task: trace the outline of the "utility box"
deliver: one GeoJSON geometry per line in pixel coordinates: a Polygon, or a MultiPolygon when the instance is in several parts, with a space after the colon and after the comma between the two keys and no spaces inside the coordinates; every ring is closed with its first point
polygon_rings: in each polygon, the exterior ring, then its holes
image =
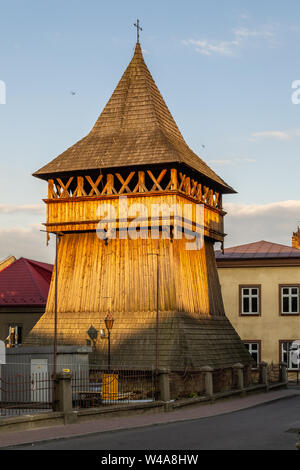
{"type": "Polygon", "coordinates": [[[111,401],[118,400],[118,384],[119,386],[118,374],[103,374],[102,383],[102,400],[107,401],[111,401]]]}

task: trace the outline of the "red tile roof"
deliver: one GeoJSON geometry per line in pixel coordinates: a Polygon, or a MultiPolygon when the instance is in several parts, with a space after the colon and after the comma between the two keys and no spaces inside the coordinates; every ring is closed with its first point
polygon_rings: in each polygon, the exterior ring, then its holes
{"type": "Polygon", "coordinates": [[[20,258],[11,264],[0,272],[0,306],[44,306],[46,305],[49,288],[52,274],[53,266],[49,264],[35,261],[24,258],[20,258]]]}
{"type": "Polygon", "coordinates": [[[217,261],[222,260],[253,259],[296,258],[300,258],[300,250],[292,247],[280,244],[269,242],[263,240],[257,242],[226,248],[223,255],[221,251],[219,250],[215,252],[216,257],[217,261]]]}

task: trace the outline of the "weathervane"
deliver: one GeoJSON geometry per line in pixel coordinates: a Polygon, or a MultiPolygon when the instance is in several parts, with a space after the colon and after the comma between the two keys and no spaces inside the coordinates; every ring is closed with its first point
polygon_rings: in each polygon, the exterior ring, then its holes
{"type": "Polygon", "coordinates": [[[134,25],[137,29],[137,43],[139,43],[139,31],[142,31],[142,29],[139,25],[139,19],[137,19],[137,21],[134,25]]]}

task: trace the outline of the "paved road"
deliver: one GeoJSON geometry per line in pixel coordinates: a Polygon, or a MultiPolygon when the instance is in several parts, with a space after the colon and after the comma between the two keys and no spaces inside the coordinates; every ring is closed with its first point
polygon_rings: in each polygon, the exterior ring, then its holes
{"type": "Polygon", "coordinates": [[[294,427],[300,428],[300,396],[299,396],[228,414],[170,424],[163,424],[137,429],[126,430],[61,440],[27,446],[20,446],[16,449],[45,450],[169,450],[253,450],[259,449],[264,450],[295,450],[295,445],[300,439],[295,432],[287,432],[294,427]]]}

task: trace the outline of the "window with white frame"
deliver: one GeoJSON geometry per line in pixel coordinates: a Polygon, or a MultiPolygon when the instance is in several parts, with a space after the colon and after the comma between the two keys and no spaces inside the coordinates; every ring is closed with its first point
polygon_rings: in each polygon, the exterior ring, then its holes
{"type": "Polygon", "coordinates": [[[256,368],[259,364],[260,360],[260,344],[261,343],[252,341],[250,342],[244,342],[245,346],[248,350],[255,362],[256,368]]]}
{"type": "Polygon", "coordinates": [[[297,370],[299,369],[298,358],[298,351],[295,351],[294,345],[294,341],[281,341],[280,343],[281,355],[281,359],[283,363],[287,364],[288,369],[291,370],[297,370]]]}
{"type": "Polygon", "coordinates": [[[281,286],[281,314],[299,314],[299,287],[297,286],[281,286]]]}
{"type": "Polygon", "coordinates": [[[243,285],[240,289],[241,302],[241,314],[244,315],[259,315],[260,313],[260,287],[258,286],[247,286],[243,287],[243,285]]]}

